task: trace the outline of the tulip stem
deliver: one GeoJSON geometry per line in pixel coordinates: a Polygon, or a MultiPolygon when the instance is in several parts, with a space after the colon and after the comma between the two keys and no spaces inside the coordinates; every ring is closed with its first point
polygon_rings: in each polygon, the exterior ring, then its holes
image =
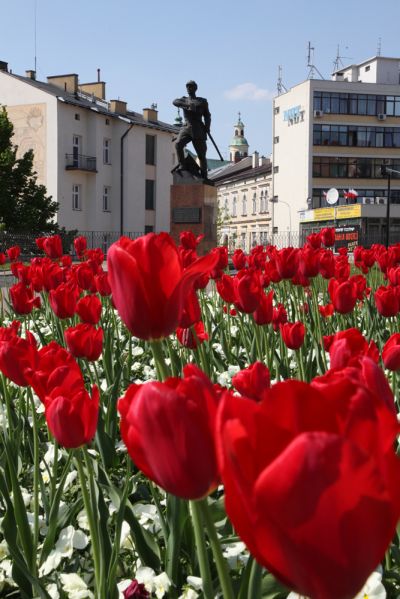
{"type": "Polygon", "coordinates": [[[261,586],[262,580],[262,576],[263,568],[258,564],[256,560],[254,560],[251,566],[250,576],[249,581],[247,597],[249,599],[261,599],[262,593],[261,594],[262,589],[261,586]]]}
{"type": "Polygon", "coordinates": [[[207,500],[206,498],[198,502],[206,529],[216,565],[221,586],[223,599],[234,599],[234,595],[231,581],[228,568],[227,563],[222,553],[221,547],[216,530],[209,511],[207,500]]]}
{"type": "Polygon", "coordinates": [[[199,565],[200,573],[202,580],[202,586],[205,599],[213,599],[214,593],[209,563],[207,556],[207,551],[205,539],[203,521],[201,511],[197,501],[190,501],[192,520],[199,565]]]}
{"type": "Polygon", "coordinates": [[[37,551],[39,536],[39,475],[40,471],[39,466],[39,435],[37,423],[37,414],[31,388],[28,386],[28,395],[30,400],[32,412],[33,434],[33,462],[34,460],[33,471],[34,478],[33,481],[33,496],[34,506],[33,510],[34,516],[34,524],[33,535],[34,549],[32,557],[32,571],[36,576],[37,568],[37,551]]]}
{"type": "Polygon", "coordinates": [[[150,341],[150,345],[153,355],[156,367],[158,371],[160,377],[163,381],[170,376],[169,370],[165,361],[165,357],[163,352],[162,345],[161,341],[152,340],[154,341],[150,341]]]}
{"type": "MultiPolygon", "coordinates": [[[[80,448],[75,453],[75,459],[77,467],[80,483],[85,509],[88,519],[90,532],[93,557],[96,588],[96,599],[105,599],[101,594],[101,590],[102,584],[100,568],[101,560],[98,532],[95,515],[92,508],[91,501],[86,483],[80,448]]],[[[90,476],[90,472],[88,472],[89,478],[90,476]]]]}

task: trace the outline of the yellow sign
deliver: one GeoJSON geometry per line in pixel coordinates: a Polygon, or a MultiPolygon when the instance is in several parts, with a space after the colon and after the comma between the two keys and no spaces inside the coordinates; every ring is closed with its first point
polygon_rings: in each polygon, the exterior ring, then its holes
{"type": "Polygon", "coordinates": [[[304,211],[300,216],[300,221],[305,222],[337,220],[355,218],[361,217],[361,204],[355,204],[353,205],[349,205],[326,208],[316,208],[318,209],[304,211]]]}
{"type": "Polygon", "coordinates": [[[359,204],[353,204],[355,205],[351,205],[341,206],[337,207],[337,213],[336,218],[339,219],[356,218],[361,216],[361,205],[359,204]]]}

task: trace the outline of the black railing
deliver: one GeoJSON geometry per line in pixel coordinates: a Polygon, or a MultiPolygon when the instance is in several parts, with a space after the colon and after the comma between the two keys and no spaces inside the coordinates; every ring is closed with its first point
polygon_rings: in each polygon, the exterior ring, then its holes
{"type": "Polygon", "coordinates": [[[96,157],[89,156],[78,154],[66,154],[66,170],[83,170],[93,172],[97,172],[96,165],[96,157]]]}

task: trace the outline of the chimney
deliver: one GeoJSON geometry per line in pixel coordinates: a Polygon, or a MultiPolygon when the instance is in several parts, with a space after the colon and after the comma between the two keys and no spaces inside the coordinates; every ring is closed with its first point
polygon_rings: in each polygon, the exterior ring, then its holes
{"type": "Polygon", "coordinates": [[[105,89],[106,83],[101,81],[90,83],[84,83],[79,85],[79,89],[86,94],[92,95],[96,98],[100,99],[105,100],[105,89]]]}
{"type": "Polygon", "coordinates": [[[50,84],[62,89],[64,91],[74,94],[78,91],[78,74],[66,74],[68,75],[51,76],[47,77],[47,82],[50,84]]]}
{"type": "Polygon", "coordinates": [[[252,155],[252,168],[257,168],[259,165],[259,153],[256,151],[254,151],[252,155]]]}
{"type": "Polygon", "coordinates": [[[117,99],[119,100],[111,100],[110,103],[110,111],[115,113],[124,114],[124,116],[127,112],[127,102],[117,99]]]}
{"type": "Polygon", "coordinates": [[[8,63],[3,61],[0,61],[0,71],[8,72],[8,63]]]}
{"type": "Polygon", "coordinates": [[[144,120],[149,121],[157,121],[158,119],[158,115],[157,106],[158,105],[153,103],[150,108],[144,108],[143,111],[143,116],[144,120]]]}
{"type": "Polygon", "coordinates": [[[97,68],[97,82],[100,82],[101,80],[100,72],[100,68],[97,68]]]}
{"type": "Polygon", "coordinates": [[[27,70],[26,69],[25,74],[27,78],[32,80],[36,80],[36,71],[34,70],[27,70]]]}

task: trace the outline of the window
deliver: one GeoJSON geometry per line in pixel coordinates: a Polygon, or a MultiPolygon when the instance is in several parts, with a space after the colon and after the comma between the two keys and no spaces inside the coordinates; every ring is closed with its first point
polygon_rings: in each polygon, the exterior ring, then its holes
{"type": "Polygon", "coordinates": [[[81,210],[81,185],[75,184],[72,187],[72,209],[75,210],[81,210]]]}
{"type": "Polygon", "coordinates": [[[107,138],[104,138],[103,143],[103,163],[106,164],[111,164],[111,140],[107,138]]]}
{"type": "Polygon", "coordinates": [[[278,173],[279,171],[279,166],[274,166],[273,171],[274,173],[278,173]]]}
{"type": "Polygon", "coordinates": [[[254,193],[252,203],[252,213],[253,215],[256,214],[256,193],[254,193]]]}
{"type": "Polygon", "coordinates": [[[145,209],[148,210],[155,210],[155,181],[153,180],[149,180],[147,179],[145,183],[145,209]]]}
{"type": "Polygon", "coordinates": [[[108,125],[110,124],[110,121],[107,117],[105,120],[105,124],[108,125]]]}
{"type": "Polygon", "coordinates": [[[75,114],[75,120],[79,121],[80,119],[80,114],[76,113],[75,114]]]}
{"type": "Polygon", "coordinates": [[[280,109],[279,107],[275,107],[274,110],[274,114],[279,114],[280,110],[280,109]]]}
{"type": "Polygon", "coordinates": [[[234,197],[232,203],[232,217],[236,217],[237,215],[237,199],[238,198],[234,197]]]}
{"type": "Polygon", "coordinates": [[[154,135],[146,135],[146,164],[149,165],[155,165],[156,163],[155,159],[156,157],[156,136],[154,135]]]}
{"type": "Polygon", "coordinates": [[[72,148],[73,152],[73,166],[78,168],[80,160],[80,157],[82,153],[81,149],[82,145],[82,140],[81,136],[75,135],[73,135],[73,144],[72,148]]]}
{"type": "Polygon", "coordinates": [[[264,212],[264,193],[265,192],[261,191],[260,200],[260,207],[259,212],[262,213],[264,212]]]}
{"type": "Polygon", "coordinates": [[[150,225],[145,225],[145,228],[144,233],[147,234],[153,232],[154,232],[154,226],[150,225]]]}
{"type": "Polygon", "coordinates": [[[110,212],[111,210],[111,187],[107,186],[103,186],[103,211],[106,212],[110,212]]]}
{"type": "Polygon", "coordinates": [[[275,136],[274,139],[274,144],[280,143],[279,142],[279,136],[275,136]]]}
{"type": "Polygon", "coordinates": [[[370,65],[369,65],[365,67],[365,71],[367,72],[370,71],[370,65]]]}
{"type": "Polygon", "coordinates": [[[242,202],[242,216],[247,216],[247,206],[246,195],[243,195],[242,202]]]}

